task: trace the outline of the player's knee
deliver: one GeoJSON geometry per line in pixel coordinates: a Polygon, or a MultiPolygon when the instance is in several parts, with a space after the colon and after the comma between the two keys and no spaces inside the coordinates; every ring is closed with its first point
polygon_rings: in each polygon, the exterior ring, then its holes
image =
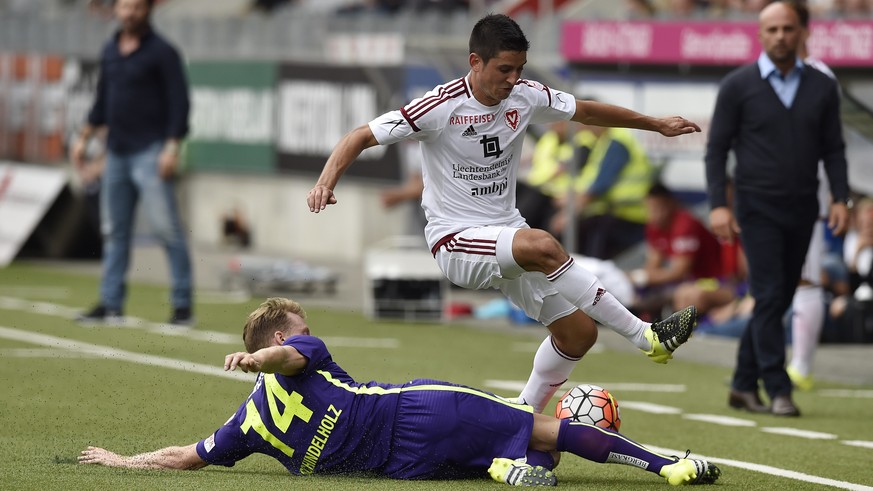
{"type": "Polygon", "coordinates": [[[520,235],[518,245],[513,247],[517,263],[528,271],[540,271],[544,273],[550,273],[566,262],[568,255],[559,242],[550,233],[536,229],[531,229],[520,235]]]}
{"type": "Polygon", "coordinates": [[[560,351],[568,356],[575,357],[581,357],[593,346],[597,339],[598,333],[596,325],[592,319],[580,311],[576,311],[574,314],[558,320],[548,326],[556,346],[560,351]]]}

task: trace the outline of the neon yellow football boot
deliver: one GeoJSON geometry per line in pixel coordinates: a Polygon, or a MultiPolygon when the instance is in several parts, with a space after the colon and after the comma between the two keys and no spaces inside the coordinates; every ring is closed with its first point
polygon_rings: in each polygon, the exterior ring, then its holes
{"type": "Polygon", "coordinates": [[[657,363],[666,364],[672,357],[672,353],[690,338],[697,323],[697,312],[696,307],[692,305],[674,313],[662,321],[656,322],[646,329],[644,335],[651,344],[652,348],[648,351],[642,350],[646,355],[657,363]]]}
{"type": "Polygon", "coordinates": [[[683,458],[676,461],[676,463],[662,467],[659,475],[665,478],[670,485],[677,486],[684,485],[713,484],[720,477],[721,473],[720,469],[713,464],[701,459],[693,459],[683,458]]]}
{"type": "Polygon", "coordinates": [[[812,375],[805,375],[801,374],[798,370],[791,366],[788,366],[786,369],[788,375],[791,380],[792,384],[798,389],[802,391],[808,391],[812,389],[814,385],[814,381],[812,375]]]}
{"type": "Polygon", "coordinates": [[[495,481],[508,484],[512,486],[557,486],[557,481],[555,474],[551,471],[541,466],[534,466],[518,461],[506,458],[494,458],[491,465],[488,470],[489,474],[495,481]]]}

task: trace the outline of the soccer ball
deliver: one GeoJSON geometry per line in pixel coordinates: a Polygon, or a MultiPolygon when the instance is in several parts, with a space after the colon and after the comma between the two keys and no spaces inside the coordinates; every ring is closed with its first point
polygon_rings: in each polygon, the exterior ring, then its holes
{"type": "Polygon", "coordinates": [[[615,398],[605,389],[596,385],[582,384],[572,388],[561,397],[555,412],[556,417],[595,425],[610,430],[618,431],[621,423],[618,404],[615,398]]]}

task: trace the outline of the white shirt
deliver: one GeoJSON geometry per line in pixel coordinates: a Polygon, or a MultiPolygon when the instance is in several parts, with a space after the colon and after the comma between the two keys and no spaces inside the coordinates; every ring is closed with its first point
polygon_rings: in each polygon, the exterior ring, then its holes
{"type": "Polygon", "coordinates": [[[532,123],[543,123],[570,119],[576,112],[575,96],[549,88],[538,82],[519,80],[508,98],[493,106],[484,106],[473,97],[468,76],[438,86],[399,110],[388,112],[370,122],[369,127],[380,144],[385,145],[411,138],[420,141],[423,161],[422,172],[424,183],[422,204],[428,224],[424,229],[429,248],[433,248],[441,238],[468,228],[492,225],[496,226],[527,227],[515,205],[516,176],[527,126],[532,123]]]}

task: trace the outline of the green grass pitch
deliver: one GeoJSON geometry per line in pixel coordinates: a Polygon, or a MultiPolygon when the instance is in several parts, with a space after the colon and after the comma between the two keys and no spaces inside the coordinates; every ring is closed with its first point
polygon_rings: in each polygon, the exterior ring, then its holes
{"type": "MultiPolygon", "coordinates": [[[[293,477],[272,459],[256,455],[230,469],[211,467],[198,471],[131,471],[75,464],[78,452],[87,445],[99,445],[126,455],[172,445],[190,444],[209,435],[231,415],[251,390],[251,383],[217,376],[94,356],[78,351],[0,335],[0,381],[0,488],[9,489],[328,489],[332,490],[387,489],[420,490],[503,489],[488,479],[453,482],[402,482],[371,476],[293,477]]],[[[642,355],[604,351],[587,355],[576,369],[571,380],[603,383],[682,384],[683,392],[612,391],[621,406],[623,401],[644,402],[680,408],[681,414],[656,414],[629,407],[622,408],[622,432],[641,443],[751,464],[842,482],[847,490],[873,486],[873,449],[847,445],[844,441],[873,441],[873,398],[835,397],[817,391],[795,394],[805,416],[791,420],[735,412],[726,407],[728,369],[684,362],[680,350],[668,366],[654,365],[642,355]],[[755,426],[731,427],[683,418],[692,413],[742,418],[754,422],[755,426]],[[833,439],[814,439],[764,432],[766,427],[782,427],[833,434],[833,439]]],[[[357,312],[333,311],[306,305],[314,335],[350,338],[386,338],[396,340],[398,348],[330,347],[336,361],[359,381],[402,382],[412,378],[434,378],[485,388],[511,397],[518,393],[484,387],[486,379],[526,381],[534,352],[518,348],[537,344],[546,331],[531,327],[498,329],[453,324],[431,324],[370,321],[357,312]]],[[[245,316],[260,302],[197,304],[198,329],[237,335],[238,343],[208,341],[140,328],[80,327],[56,308],[89,308],[97,293],[97,278],[42,267],[16,264],[0,271],[0,327],[12,331],[67,340],[220,367],[225,354],[242,349],[240,334],[245,316]]],[[[557,470],[559,486],[590,490],[637,489],[668,489],[657,476],[626,466],[593,464],[566,454],[557,470]]],[[[748,465],[723,464],[719,488],[783,490],[837,489],[818,483],[748,469],[748,465]]],[[[130,289],[127,314],[155,322],[164,321],[169,311],[164,288],[134,284],[130,289]]],[[[871,391],[873,387],[820,384],[820,388],[871,391]]]]}

